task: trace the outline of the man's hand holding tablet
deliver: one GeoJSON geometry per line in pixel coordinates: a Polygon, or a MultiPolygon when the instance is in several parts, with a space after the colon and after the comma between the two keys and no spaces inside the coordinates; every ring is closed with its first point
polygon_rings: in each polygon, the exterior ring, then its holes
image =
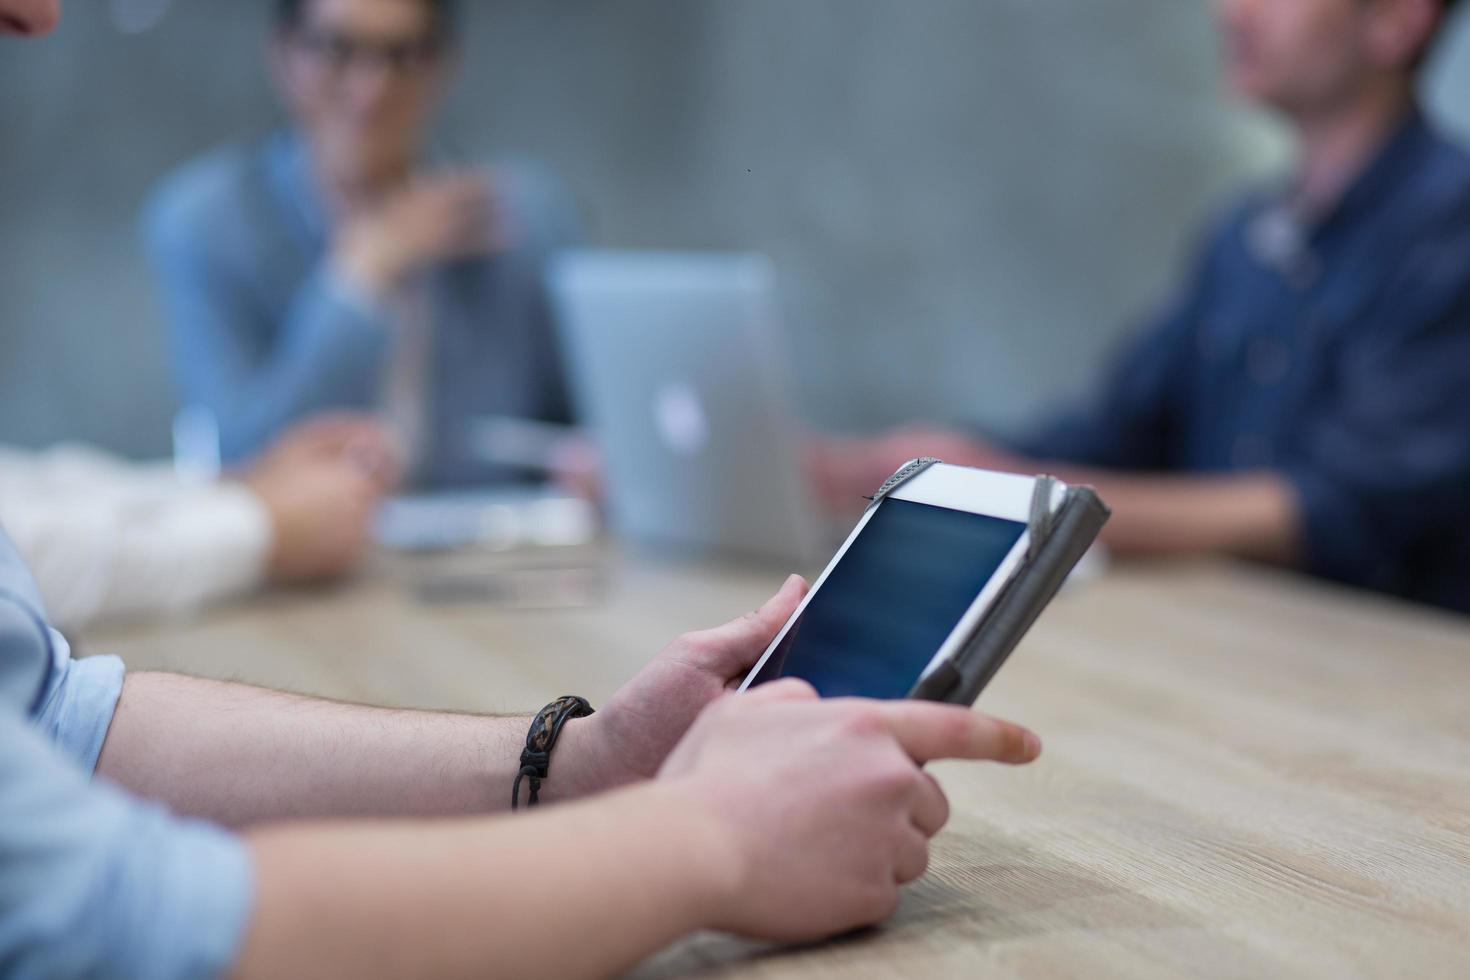
{"type": "Polygon", "coordinates": [[[896,909],[900,886],[921,876],[928,867],[928,842],[948,821],[949,805],[937,782],[921,769],[925,763],[944,759],[988,760],[1011,764],[1029,763],[1041,753],[1038,737],[1018,726],[956,706],[913,701],[821,700],[810,684],[788,678],[718,703],[706,710],[660,769],[658,787],[675,792],[683,812],[697,814],[710,828],[718,897],[704,926],[772,940],[793,941],[821,937],[883,920],[896,909]]]}

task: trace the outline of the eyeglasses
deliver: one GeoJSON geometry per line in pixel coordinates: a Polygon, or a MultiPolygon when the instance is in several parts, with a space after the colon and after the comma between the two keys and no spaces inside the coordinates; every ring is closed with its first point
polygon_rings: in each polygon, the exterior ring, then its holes
{"type": "Polygon", "coordinates": [[[442,47],[437,37],[400,41],[381,41],[356,38],[346,34],[327,30],[304,29],[297,35],[296,43],[335,73],[344,74],[356,66],[367,68],[381,67],[399,76],[420,72],[436,62],[442,47]]]}

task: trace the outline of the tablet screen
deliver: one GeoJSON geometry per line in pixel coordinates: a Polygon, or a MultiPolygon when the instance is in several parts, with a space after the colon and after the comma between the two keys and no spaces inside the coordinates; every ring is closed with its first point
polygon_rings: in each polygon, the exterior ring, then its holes
{"type": "Polygon", "coordinates": [[[1020,522],[891,498],[882,503],[762,667],[752,685],[791,675],[809,681],[823,697],[851,696],[893,699],[905,697],[974,601],[1005,560],[1027,527],[1020,522]]]}

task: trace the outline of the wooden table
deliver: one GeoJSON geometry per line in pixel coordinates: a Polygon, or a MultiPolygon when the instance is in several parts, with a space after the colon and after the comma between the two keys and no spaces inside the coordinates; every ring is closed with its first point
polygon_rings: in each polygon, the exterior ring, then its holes
{"type": "MultiPolygon", "coordinates": [[[[1031,724],[1047,743],[1043,760],[1024,770],[948,765],[936,769],[954,804],[954,820],[937,841],[930,875],[908,890],[899,914],[881,929],[800,950],[778,950],[717,936],[698,936],[643,964],[640,977],[1358,977],[1470,978],[1470,621],[1253,570],[1207,565],[1116,571],[1062,595],[981,701],[984,708],[1031,724]]],[[[759,603],[780,581],[774,572],[593,557],[604,564],[606,599],[586,609],[519,611],[482,603],[430,606],[415,597],[422,583],[506,582],[503,564],[390,563],[350,587],[309,598],[274,598],[159,630],[134,629],[85,638],[86,649],[116,649],[135,667],[164,667],[376,703],[500,712],[533,708],[564,692],[602,699],[676,632],[722,621],[759,603]]],[[[576,556],[531,557],[555,565],[576,556]]]]}

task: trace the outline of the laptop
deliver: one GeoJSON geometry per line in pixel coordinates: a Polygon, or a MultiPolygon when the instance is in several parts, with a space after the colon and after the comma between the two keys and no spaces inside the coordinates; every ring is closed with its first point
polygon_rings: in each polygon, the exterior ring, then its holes
{"type": "Polygon", "coordinates": [[[579,407],[602,451],[610,521],[618,535],[638,543],[693,552],[706,552],[802,567],[820,559],[825,541],[798,458],[799,434],[778,326],[774,268],[760,255],[579,250],[566,253],[551,266],[550,285],[579,407]]]}

